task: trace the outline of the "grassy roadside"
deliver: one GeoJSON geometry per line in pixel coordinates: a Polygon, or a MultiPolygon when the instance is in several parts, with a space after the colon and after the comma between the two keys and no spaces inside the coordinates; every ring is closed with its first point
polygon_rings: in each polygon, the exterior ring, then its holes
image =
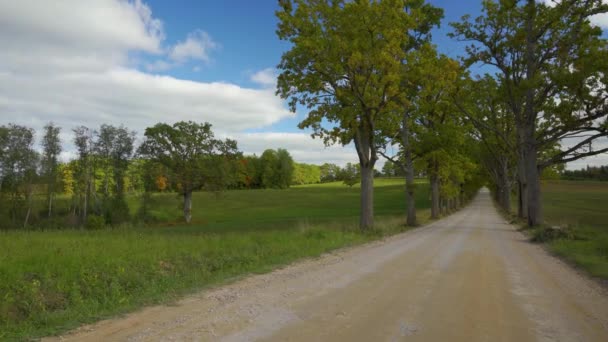
{"type": "MultiPolygon", "coordinates": [[[[361,233],[357,228],[357,207],[358,191],[339,184],[296,188],[284,191],[230,192],[219,198],[198,193],[198,207],[207,208],[206,222],[185,226],[84,231],[22,231],[0,232],[0,340],[21,340],[59,333],[89,322],[131,311],[142,306],[170,301],[203,288],[216,285],[247,274],[265,272],[302,258],[315,257],[332,250],[360,244],[407,230],[403,223],[403,183],[392,180],[377,182],[377,227],[373,232],[361,233]]],[[[428,189],[426,184],[419,184],[420,218],[428,222],[428,189]]],[[[157,210],[178,214],[180,209],[170,204],[176,197],[169,195],[159,198],[157,210]]]]}
{"type": "MultiPolygon", "coordinates": [[[[608,184],[607,182],[563,181],[544,181],[542,187],[542,202],[546,224],[540,227],[521,229],[529,235],[532,241],[544,244],[550,252],[560,257],[603,282],[608,281],[608,184]]],[[[518,222],[522,227],[524,222],[518,222]]]]}
{"type": "Polygon", "coordinates": [[[0,311],[3,321],[0,327],[0,340],[42,336],[57,333],[100,318],[129,311],[142,306],[174,299],[184,294],[248,273],[264,272],[304,257],[314,257],[337,248],[355,245],[406,230],[399,219],[384,218],[375,232],[362,234],[351,224],[302,225],[296,229],[218,234],[200,234],[157,232],[152,233],[141,230],[117,231],[4,233],[0,234],[0,248],[6,252],[0,263],[10,267],[2,267],[0,290],[3,296],[0,311]]]}

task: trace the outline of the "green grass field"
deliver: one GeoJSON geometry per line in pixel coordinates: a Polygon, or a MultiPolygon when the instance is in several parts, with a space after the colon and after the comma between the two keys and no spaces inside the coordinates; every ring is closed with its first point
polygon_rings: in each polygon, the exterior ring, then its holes
{"type": "MultiPolygon", "coordinates": [[[[550,251],[586,271],[591,275],[603,280],[608,280],[608,182],[572,181],[553,180],[542,182],[542,201],[544,218],[546,226],[529,230],[533,241],[545,242],[550,251]],[[556,226],[561,228],[557,237],[555,232],[546,228],[556,226]]],[[[513,207],[516,211],[515,197],[513,198],[513,207]]]]}
{"type": "Polygon", "coordinates": [[[602,230],[608,231],[608,182],[565,181],[545,181],[543,184],[543,209],[547,220],[554,224],[566,224],[578,226],[590,226],[598,228],[602,230]]]}
{"type": "MultiPolygon", "coordinates": [[[[194,198],[193,225],[178,224],[93,231],[66,230],[60,231],[20,231],[0,232],[0,340],[21,340],[61,332],[83,323],[126,312],[145,305],[169,301],[188,293],[251,273],[265,272],[300,258],[313,257],[334,249],[366,242],[385,235],[403,231],[404,196],[402,180],[376,180],[376,204],[377,226],[375,232],[363,234],[357,228],[359,193],[357,188],[351,189],[339,183],[296,187],[286,190],[263,190],[229,191],[218,197],[207,193],[197,193],[194,198]]],[[[157,219],[178,222],[180,214],[179,199],[173,194],[160,194],[154,197],[153,211],[157,219]]],[[[422,209],[421,218],[428,219],[428,184],[420,183],[417,193],[418,208],[422,209]]]]}
{"type": "MultiPolygon", "coordinates": [[[[197,230],[225,232],[230,231],[282,229],[289,225],[305,222],[312,223],[337,222],[357,223],[359,212],[359,186],[347,187],[338,182],[293,187],[287,190],[264,189],[241,191],[229,191],[217,196],[212,193],[196,193],[193,200],[193,228],[197,230]]],[[[375,186],[377,190],[375,194],[375,214],[381,217],[405,214],[404,181],[399,179],[375,179],[375,186]]],[[[151,213],[163,226],[166,222],[177,223],[182,221],[181,200],[175,193],[161,194],[154,197],[151,213]]],[[[417,208],[430,208],[430,201],[426,181],[421,181],[417,199],[417,208]]],[[[130,207],[136,208],[137,204],[134,200],[130,207]]]]}
{"type": "Polygon", "coordinates": [[[570,238],[564,239],[557,239],[547,242],[550,250],[588,271],[591,275],[603,279],[608,279],[608,182],[562,181],[545,181],[543,185],[542,201],[545,219],[549,225],[558,225],[562,227],[569,227],[570,238]]]}

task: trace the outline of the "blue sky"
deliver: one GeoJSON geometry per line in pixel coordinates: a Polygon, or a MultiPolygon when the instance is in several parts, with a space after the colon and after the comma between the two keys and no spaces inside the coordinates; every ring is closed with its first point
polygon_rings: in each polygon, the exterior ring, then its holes
{"type": "MultiPolygon", "coordinates": [[[[212,123],[217,136],[235,138],[243,152],[260,154],[265,148],[287,148],[297,161],[312,163],[333,162],[339,164],[358,161],[353,146],[325,147],[321,141],[311,139],[308,132],[298,131],[297,124],[305,114],[302,110],[297,116],[289,112],[285,103],[274,94],[275,68],[288,45],[275,37],[277,0],[225,0],[221,1],[199,0],[68,0],[56,1],[20,0],[16,1],[0,1],[0,40],[3,44],[0,54],[0,124],[15,123],[30,126],[39,131],[49,120],[64,128],[61,135],[65,148],[62,158],[67,161],[74,156],[72,129],[81,124],[94,129],[103,123],[127,126],[142,135],[145,128],[160,122],[171,123],[182,120],[206,121],[212,123]]],[[[464,52],[464,45],[447,37],[450,22],[458,21],[464,13],[476,17],[480,12],[480,0],[430,0],[435,5],[445,9],[445,17],[440,28],[434,30],[434,42],[442,53],[455,57],[464,52]]],[[[608,158],[583,161],[574,167],[608,162],[608,158]]],[[[601,18],[600,26],[608,27],[607,16],[601,18]]]]}
{"type": "MultiPolygon", "coordinates": [[[[251,81],[251,75],[260,70],[275,67],[279,62],[282,53],[290,47],[287,43],[279,40],[275,34],[277,20],[274,14],[278,8],[276,0],[249,1],[241,0],[211,1],[181,0],[174,1],[150,0],[148,2],[151,8],[161,16],[166,25],[167,42],[174,44],[194,29],[201,29],[208,33],[220,46],[211,53],[211,61],[198,72],[193,71],[193,65],[187,65],[166,72],[177,77],[207,82],[220,80],[238,84],[245,87],[257,87],[256,83],[251,81]]],[[[454,57],[464,53],[463,44],[446,36],[451,31],[450,22],[458,21],[465,13],[476,17],[480,12],[480,1],[462,1],[444,0],[432,0],[433,5],[444,9],[445,17],[440,28],[434,29],[433,40],[441,52],[454,57]]],[[[255,129],[251,131],[275,130],[297,132],[299,118],[286,119],[269,127],[255,129]]]]}
{"type": "Polygon", "coordinates": [[[281,54],[288,46],[276,38],[275,30],[277,22],[274,13],[276,6],[276,1],[189,1],[182,0],[176,1],[162,1],[156,0],[148,2],[151,8],[160,15],[165,23],[165,30],[168,44],[176,43],[190,32],[196,29],[201,29],[206,32],[218,43],[219,47],[212,52],[212,61],[199,72],[192,72],[191,68],[182,68],[171,72],[176,76],[202,81],[216,81],[221,80],[239,84],[243,86],[256,86],[250,80],[250,75],[255,72],[278,64],[281,54]]]}

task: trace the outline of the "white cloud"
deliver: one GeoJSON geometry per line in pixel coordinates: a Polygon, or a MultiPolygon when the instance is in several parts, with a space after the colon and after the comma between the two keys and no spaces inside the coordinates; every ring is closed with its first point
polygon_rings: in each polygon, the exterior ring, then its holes
{"type": "Polygon", "coordinates": [[[248,89],[226,83],[204,83],[182,80],[167,76],[152,75],[132,69],[116,67],[100,73],[67,73],[59,76],[40,78],[15,74],[0,74],[0,112],[4,121],[26,118],[40,127],[44,121],[51,119],[61,125],[69,127],[80,124],[97,125],[104,122],[113,123],[122,123],[140,131],[147,126],[160,121],[173,122],[180,120],[209,121],[218,129],[231,131],[258,128],[273,124],[284,118],[292,116],[284,106],[283,102],[270,91],[248,89]]]}
{"type": "Polygon", "coordinates": [[[275,87],[277,80],[277,76],[275,68],[267,68],[253,74],[250,79],[253,82],[265,87],[275,87]]]}
{"type": "MultiPolygon", "coordinates": [[[[595,166],[608,165],[608,153],[603,153],[595,156],[584,158],[567,164],[566,168],[570,170],[576,170],[584,168],[588,165],[591,166],[595,166]]],[[[601,138],[603,139],[598,139],[593,142],[592,146],[595,151],[603,149],[608,148],[608,138],[601,138]]],[[[563,149],[571,147],[575,144],[580,142],[582,138],[578,138],[574,139],[567,139],[562,141],[563,149]]]]}
{"type": "MultiPolygon", "coordinates": [[[[33,0],[11,1],[0,0],[0,40],[2,44],[0,51],[0,124],[13,122],[30,126],[39,131],[46,122],[52,121],[63,127],[66,145],[65,158],[70,155],[71,128],[81,125],[97,128],[101,123],[122,124],[141,133],[145,128],[158,122],[172,122],[183,120],[207,121],[213,124],[216,132],[237,133],[247,129],[259,129],[294,115],[286,109],[284,102],[270,90],[250,89],[223,82],[202,83],[157,75],[137,69],[138,64],[148,71],[162,71],[170,67],[173,62],[157,58],[165,51],[162,47],[164,34],[162,21],[153,17],[150,8],[140,1],[108,0],[66,0],[45,4],[33,0]],[[156,61],[149,63],[134,63],[133,54],[143,61],[146,55],[157,57],[156,61]]],[[[192,58],[206,61],[210,47],[215,45],[206,34],[198,31],[170,51],[177,62],[192,58]],[[200,42],[203,51],[196,47],[200,42]]]]}
{"type": "Polygon", "coordinates": [[[309,134],[303,133],[273,132],[262,132],[260,133],[243,133],[230,135],[230,137],[237,140],[240,149],[247,154],[255,154],[259,155],[266,149],[270,148],[274,149],[281,148],[287,149],[292,156],[297,162],[317,164],[321,164],[327,162],[344,166],[348,162],[357,162],[357,155],[354,147],[350,146],[343,147],[339,145],[334,145],[326,147],[322,141],[318,139],[312,139],[309,134]]]}
{"type": "MultiPolygon", "coordinates": [[[[604,14],[600,14],[590,17],[590,19],[591,23],[600,27],[604,29],[608,29],[608,14],[606,13],[602,13],[604,14]]],[[[550,6],[555,6],[555,3],[561,1],[559,0],[539,0],[539,2],[544,3],[550,6]]],[[[604,4],[608,4],[608,0],[603,0],[602,3],[604,4]]]]}
{"type": "Polygon", "coordinates": [[[604,29],[608,29],[608,14],[604,13],[605,14],[599,14],[594,16],[590,18],[591,23],[600,27],[604,29]]]}
{"type": "Polygon", "coordinates": [[[189,60],[200,60],[205,62],[209,62],[209,52],[218,46],[207,33],[201,30],[197,30],[190,33],[185,41],[179,42],[172,48],[169,54],[170,59],[178,63],[183,63],[189,60]]]}
{"type": "MultiPolygon", "coordinates": [[[[218,46],[211,38],[208,34],[201,30],[197,30],[190,33],[185,41],[179,42],[175,45],[167,50],[168,60],[164,60],[160,59],[153,62],[144,64],[145,69],[150,72],[160,72],[167,71],[184,64],[192,60],[198,60],[207,63],[210,61],[209,53],[218,46]]],[[[201,70],[200,66],[193,67],[193,71],[197,72],[201,70]]]]}
{"type": "Polygon", "coordinates": [[[151,63],[146,63],[145,66],[146,70],[152,72],[166,71],[169,70],[174,67],[174,64],[167,62],[163,60],[157,60],[151,63]]]}
{"type": "Polygon", "coordinates": [[[51,43],[96,47],[116,47],[129,48],[154,52],[160,52],[160,43],[164,37],[162,21],[152,17],[151,9],[139,0],[131,1],[92,0],[84,1],[56,1],[44,4],[36,0],[22,0],[18,1],[0,1],[0,21],[5,29],[4,34],[15,34],[38,40],[45,39],[51,43]]]}

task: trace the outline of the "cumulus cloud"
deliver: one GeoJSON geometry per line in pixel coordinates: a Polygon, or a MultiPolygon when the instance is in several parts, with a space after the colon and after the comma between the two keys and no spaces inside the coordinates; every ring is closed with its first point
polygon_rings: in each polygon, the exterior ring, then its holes
{"type": "Polygon", "coordinates": [[[164,37],[162,22],[152,16],[150,8],[139,0],[133,2],[102,0],[80,1],[58,1],[41,8],[41,2],[33,0],[0,1],[0,39],[2,46],[0,53],[0,65],[3,71],[12,71],[22,73],[62,73],[68,70],[102,70],[111,66],[128,62],[128,51],[141,51],[153,54],[160,54],[162,50],[161,44],[164,37]]]}
{"type": "MultiPolygon", "coordinates": [[[[218,44],[214,42],[210,36],[205,32],[201,30],[197,30],[190,33],[185,41],[181,41],[175,44],[174,46],[167,49],[167,60],[162,59],[156,60],[153,62],[144,64],[145,69],[150,72],[160,72],[167,71],[191,61],[201,61],[205,63],[210,63],[210,52],[217,48],[218,44]]],[[[196,72],[200,71],[201,67],[197,65],[192,69],[196,72]]]]}
{"type": "Polygon", "coordinates": [[[277,77],[276,70],[273,68],[266,68],[255,73],[251,75],[250,80],[264,87],[273,87],[276,85],[277,77]]]}
{"type": "MultiPolygon", "coordinates": [[[[35,0],[0,1],[0,107],[0,125],[12,122],[33,127],[40,133],[45,123],[52,121],[63,128],[61,137],[66,147],[61,159],[71,159],[74,155],[71,129],[79,125],[96,128],[103,123],[118,125],[123,124],[141,134],[145,128],[158,122],[172,123],[180,120],[209,121],[219,136],[235,136],[246,153],[261,153],[265,148],[288,148],[298,161],[320,163],[329,159],[340,163],[357,157],[352,149],[339,147],[325,148],[322,143],[303,133],[266,133],[244,134],[246,130],[264,128],[294,115],[287,110],[283,101],[269,88],[251,89],[224,82],[196,82],[154,73],[168,70],[176,64],[194,60],[204,63],[209,60],[209,52],[218,46],[204,31],[196,31],[170,49],[164,46],[163,22],[152,15],[152,10],[140,0],[63,0],[44,5],[35,0]]],[[[272,69],[256,78],[264,84],[271,85],[272,69]]]]}
{"type": "Polygon", "coordinates": [[[292,115],[285,109],[281,100],[270,91],[248,89],[226,83],[204,83],[182,80],[167,76],[154,75],[127,68],[113,68],[104,72],[96,73],[69,73],[54,77],[47,77],[43,79],[15,74],[0,74],[0,110],[4,119],[17,118],[27,118],[39,128],[44,121],[51,119],[62,125],[71,126],[77,124],[97,125],[105,122],[123,124],[140,131],[145,127],[160,121],[171,122],[182,120],[209,121],[217,128],[224,130],[240,130],[265,127],[292,115]]]}
{"type": "Polygon", "coordinates": [[[169,55],[170,59],[178,63],[183,63],[189,60],[199,60],[205,62],[209,62],[209,52],[217,47],[217,45],[207,33],[201,30],[197,30],[191,33],[190,33],[185,41],[179,42],[171,48],[169,55]]]}
{"type": "MultiPolygon", "coordinates": [[[[40,128],[46,121],[52,120],[65,127],[83,124],[94,126],[103,122],[125,124],[140,131],[148,125],[161,121],[194,120],[212,122],[218,129],[235,130],[265,127],[292,115],[271,91],[249,89],[226,83],[201,83],[147,73],[138,70],[129,59],[130,52],[160,54],[163,35],[162,22],[152,16],[150,8],[140,1],[93,0],[85,2],[78,0],[57,2],[41,11],[39,1],[0,1],[0,40],[4,43],[0,53],[0,117],[3,123],[19,120],[40,128]]],[[[185,58],[207,59],[206,51],[196,48],[198,43],[211,47],[210,37],[198,31],[172,50],[173,58],[182,62],[185,58]]],[[[168,66],[166,62],[158,60],[146,66],[147,70],[165,70],[168,66]]]]}

